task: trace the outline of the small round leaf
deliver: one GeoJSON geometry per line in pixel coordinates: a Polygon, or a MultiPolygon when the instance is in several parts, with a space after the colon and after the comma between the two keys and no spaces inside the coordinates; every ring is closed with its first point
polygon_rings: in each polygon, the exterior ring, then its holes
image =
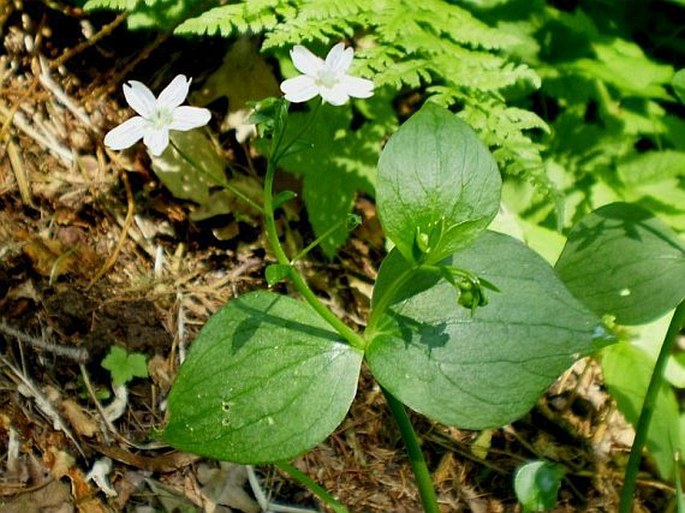
{"type": "Polygon", "coordinates": [[[524,512],[538,512],[552,509],[556,505],[558,492],[564,472],[560,467],[551,463],[543,461],[531,461],[518,468],[515,474],[514,483],[514,487],[517,498],[522,505],[524,512]]]}

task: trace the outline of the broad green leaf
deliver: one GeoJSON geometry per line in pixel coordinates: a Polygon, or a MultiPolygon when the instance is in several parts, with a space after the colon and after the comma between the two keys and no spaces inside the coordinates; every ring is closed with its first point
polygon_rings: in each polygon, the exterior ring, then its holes
{"type": "Polygon", "coordinates": [[[383,260],[374,286],[371,304],[376,309],[381,301],[393,304],[411,297],[434,286],[441,279],[440,272],[436,269],[428,269],[408,262],[396,246],[383,260]],[[395,284],[400,281],[403,285],[399,288],[395,284]],[[390,295],[390,297],[383,299],[385,295],[390,295]]]}
{"type": "MultiPolygon", "coordinates": [[[[653,322],[643,325],[628,328],[627,326],[622,331],[626,335],[622,337],[629,340],[632,345],[642,350],[654,361],[656,361],[670,324],[673,318],[674,311],[670,311],[669,313],[653,322]]],[[[669,355],[664,375],[667,382],[672,386],[676,388],[685,388],[685,352],[679,351],[669,355]]]]}
{"type": "Polygon", "coordinates": [[[436,262],[452,254],[455,250],[466,246],[487,227],[497,213],[500,199],[501,178],[493,157],[469,126],[447,110],[429,102],[415,114],[390,138],[381,155],[378,165],[377,202],[379,214],[384,230],[407,260],[436,262]]]}
{"type": "MultiPolygon", "coordinates": [[[[383,387],[412,409],[447,424],[470,429],[479,429],[507,424],[527,412],[552,381],[579,357],[593,350],[593,341],[604,334],[599,319],[573,298],[543,259],[521,243],[505,235],[485,231],[471,246],[454,254],[450,262],[494,284],[501,291],[488,293],[489,304],[476,310],[474,314],[457,304],[457,291],[445,281],[392,305],[378,324],[366,353],[372,373],[383,387]]],[[[382,276],[386,271],[398,276],[399,263],[395,262],[388,271],[381,268],[378,283],[387,279],[382,276]]],[[[416,284],[411,279],[406,286],[415,291],[416,284]]],[[[406,297],[402,290],[397,297],[406,297]]]]}
{"type": "Polygon", "coordinates": [[[259,291],[234,299],[211,318],[195,341],[171,391],[168,403],[170,418],[164,433],[165,440],[178,449],[212,458],[244,464],[256,464],[292,458],[322,442],[343,419],[355,394],[362,356],[361,352],[340,341],[339,336],[306,304],[285,296],[259,291]]]}
{"type": "Polygon", "coordinates": [[[599,316],[607,314],[615,316],[618,323],[628,325],[641,324],[660,317],[680,303],[685,296],[685,246],[676,233],[645,210],[637,206],[625,203],[615,203],[601,208],[587,215],[572,229],[565,247],[556,265],[556,270],[571,292],[599,316]]]}
{"type": "Polygon", "coordinates": [[[638,205],[650,211],[675,230],[679,232],[685,231],[685,190],[682,185],[679,177],[669,178],[654,182],[645,182],[633,185],[623,191],[621,199],[638,205]]]}
{"type": "MultiPolygon", "coordinates": [[[[655,363],[643,350],[625,342],[605,348],[601,351],[601,363],[604,379],[611,395],[616,401],[619,409],[634,427],[637,423],[655,363]]],[[[680,433],[678,405],[673,390],[664,383],[659,389],[646,443],[647,448],[654,459],[661,475],[666,479],[674,479],[674,451],[683,449],[680,433]]]]}
{"type": "Polygon", "coordinates": [[[560,487],[564,472],[559,466],[548,462],[538,460],[528,462],[517,469],[514,479],[514,487],[517,498],[523,507],[523,512],[537,512],[551,510],[557,502],[557,495],[560,487]]]}
{"type": "Polygon", "coordinates": [[[579,59],[574,63],[574,67],[593,80],[599,79],[614,86],[628,96],[651,97],[668,100],[669,96],[662,85],[669,82],[673,74],[672,66],[659,63],[648,58],[638,44],[631,41],[615,38],[616,39],[593,43],[593,49],[598,59],[579,59]]]}
{"type": "Polygon", "coordinates": [[[112,346],[108,354],[101,363],[102,367],[110,371],[113,385],[118,386],[124,385],[136,377],[147,377],[148,373],[145,355],[138,353],[128,353],[125,349],[118,346],[112,346]]]}

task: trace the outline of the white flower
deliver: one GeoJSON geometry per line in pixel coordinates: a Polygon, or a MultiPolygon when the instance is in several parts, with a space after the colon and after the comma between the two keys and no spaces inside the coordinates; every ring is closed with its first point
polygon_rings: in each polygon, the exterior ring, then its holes
{"type": "Polygon", "coordinates": [[[107,133],[104,139],[105,145],[114,150],[120,150],[130,147],[142,138],[152,155],[160,156],[169,144],[169,130],[176,130],[185,131],[205,125],[210,120],[211,115],[208,109],[189,106],[180,106],[185,100],[188,93],[191,80],[182,75],[177,75],[165,89],[156,98],[147,86],[140,82],[132,80],[123,86],[124,95],[129,105],[138,115],[124,122],[107,133]]]}
{"type": "Polygon", "coordinates": [[[343,43],[338,43],[330,51],[326,57],[325,61],[315,55],[303,46],[297,45],[289,52],[294,65],[303,75],[285,80],[280,87],[288,101],[296,103],[308,101],[318,95],[322,97],[323,101],[337,106],[346,103],[350,97],[365,98],[372,96],[374,85],[372,81],[365,79],[349,76],[347,72],[352,62],[354,50],[350,47],[345,49],[343,43]]]}

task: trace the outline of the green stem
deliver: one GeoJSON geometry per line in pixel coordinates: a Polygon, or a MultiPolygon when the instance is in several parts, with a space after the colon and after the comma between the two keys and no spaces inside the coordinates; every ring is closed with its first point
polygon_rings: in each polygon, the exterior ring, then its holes
{"type": "Polygon", "coordinates": [[[319,101],[315,105],[310,114],[306,123],[296,135],[282,148],[280,147],[285,133],[286,124],[284,126],[282,132],[278,134],[278,138],[272,152],[271,159],[277,164],[295,142],[301,138],[309,129],[312,125],[316,117],[323,102],[319,101]]]}
{"type": "Polygon", "coordinates": [[[339,229],[342,225],[347,223],[349,221],[347,219],[343,219],[337,222],[312,242],[291,259],[291,263],[295,264],[294,263],[300,260],[305,256],[313,249],[334,232],[339,229]]]}
{"type": "Polygon", "coordinates": [[[179,154],[183,159],[200,172],[209,177],[214,184],[222,187],[228,190],[242,200],[261,213],[264,211],[262,207],[243,193],[226,181],[208,173],[201,167],[171,139],[170,140],[170,144],[179,154]]]}
{"type": "MultiPolygon", "coordinates": [[[[298,291],[316,312],[325,320],[344,338],[354,347],[362,350],[366,344],[363,338],[330,311],[315,295],[299,272],[293,267],[282,246],[279,239],[275,221],[273,205],[273,186],[277,160],[286,150],[280,151],[278,144],[274,149],[272,158],[268,162],[264,186],[264,213],[267,235],[273,251],[279,264],[290,266],[289,278],[298,291]]],[[[286,149],[293,143],[289,143],[286,149]]]]}
{"type": "Polygon", "coordinates": [[[421,450],[419,441],[403,404],[390,394],[387,390],[383,389],[384,394],[387,402],[400,430],[415,477],[423,507],[425,513],[440,513],[437,498],[432,479],[421,450]]]}
{"type": "Polygon", "coordinates": [[[327,505],[336,513],[349,513],[348,509],[338,501],[326,490],[307,475],[288,462],[279,462],[275,465],[285,473],[308,489],[327,505]]]}
{"type": "Polygon", "coordinates": [[[619,513],[631,513],[633,495],[643,449],[647,439],[649,426],[656,404],[657,395],[664,381],[664,373],[671,350],[675,343],[680,330],[685,324],[685,300],[679,304],[675,311],[664,340],[653,371],[636,428],[636,434],[631,450],[624,478],[624,482],[620,496],[619,513]]]}

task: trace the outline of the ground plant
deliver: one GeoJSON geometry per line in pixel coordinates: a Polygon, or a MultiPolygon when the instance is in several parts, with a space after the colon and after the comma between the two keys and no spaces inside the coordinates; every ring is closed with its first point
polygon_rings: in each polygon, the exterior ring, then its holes
{"type": "MultiPolygon", "coordinates": [[[[447,512],[436,489],[439,472],[427,459],[421,424],[479,433],[472,450],[488,452],[493,431],[515,423],[540,406],[549,388],[583,361],[601,370],[601,387],[635,432],[619,465],[620,487],[610,505],[621,513],[633,512],[639,473],[649,471],[658,483],[666,510],[684,513],[685,381],[685,82],[684,3],[680,1],[465,1],[252,0],[248,1],[88,0],[77,7],[99,15],[120,12],[129,33],[206,43],[220,41],[229,48],[219,72],[198,79],[178,62],[173,73],[158,73],[153,86],[134,73],[121,77],[120,97],[134,113],[98,134],[98,144],[112,160],[137,155],[128,166],[150,170],[174,200],[190,209],[189,222],[248,226],[263,247],[261,285],[234,295],[211,315],[187,349],[176,355],[179,365],[163,393],[164,418],[149,435],[153,443],[209,459],[245,466],[274,465],[313,494],[324,508],[340,513],[352,510],[298,467],[295,461],[332,437],[354,408],[364,379],[380,394],[400,436],[424,513],[447,512]],[[345,308],[324,298],[328,277],[363,228],[382,241],[367,308],[351,322],[345,308]],[[217,98],[227,97],[234,158],[240,148],[246,164],[226,162],[226,124],[216,130],[217,98]],[[304,235],[292,233],[293,219],[312,230],[304,235]],[[243,69],[248,88],[226,70],[243,69]],[[368,228],[370,207],[376,224],[368,228]]],[[[508,477],[514,511],[565,511],[559,495],[575,468],[550,451],[522,459],[508,477]]],[[[110,431],[130,406],[132,385],[162,373],[149,355],[114,344],[100,364],[111,374],[112,404],[101,412],[110,431]]],[[[44,266],[51,287],[77,265],[69,249],[44,266]]],[[[88,475],[107,497],[117,493],[108,481],[112,463],[100,459],[88,475]]],[[[0,333],[24,340],[2,321],[0,333]]],[[[136,201],[123,174],[130,210],[136,201]]],[[[20,373],[1,353],[3,367],[20,373]]]]}

